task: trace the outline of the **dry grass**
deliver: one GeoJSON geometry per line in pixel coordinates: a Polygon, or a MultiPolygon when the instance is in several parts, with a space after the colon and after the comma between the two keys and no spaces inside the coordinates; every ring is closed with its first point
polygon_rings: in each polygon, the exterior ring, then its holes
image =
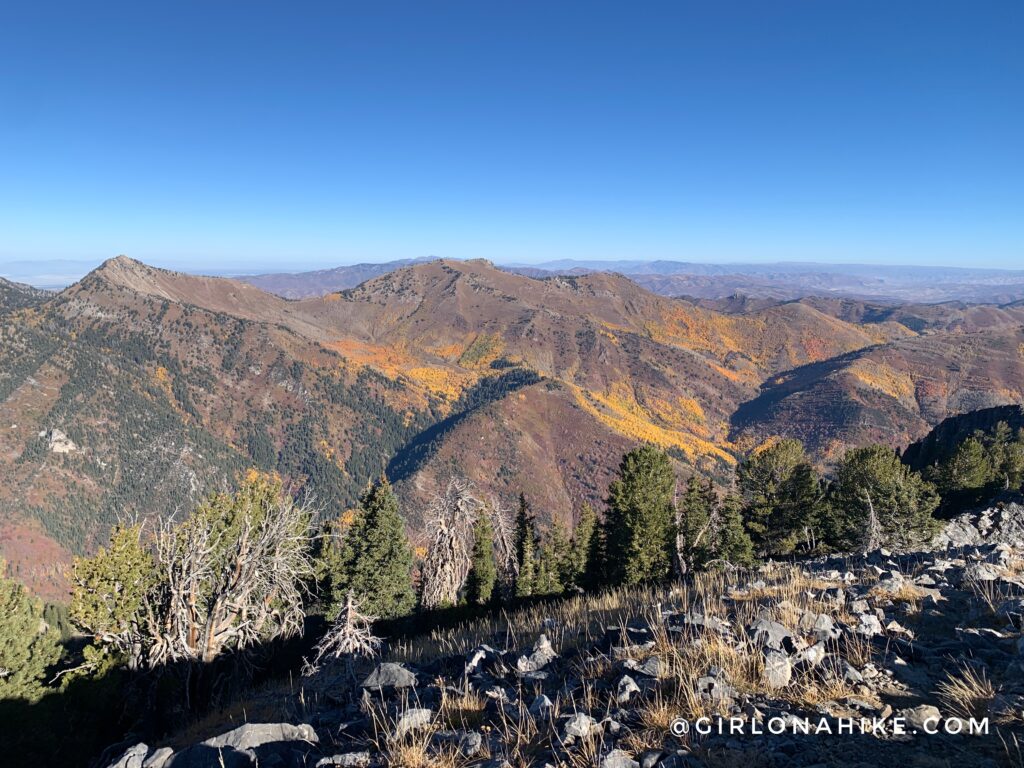
{"type": "Polygon", "coordinates": [[[967,665],[962,665],[957,673],[949,673],[944,681],[940,682],[936,688],[937,696],[948,711],[960,718],[982,718],[988,715],[993,701],[996,695],[996,690],[983,671],[978,671],[967,665]]]}

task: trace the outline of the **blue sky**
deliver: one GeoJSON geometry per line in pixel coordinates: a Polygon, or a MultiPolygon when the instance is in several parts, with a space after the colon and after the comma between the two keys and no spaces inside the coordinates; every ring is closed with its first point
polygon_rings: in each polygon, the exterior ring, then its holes
{"type": "Polygon", "coordinates": [[[802,260],[1017,267],[1024,265],[1024,8],[1019,0],[982,2],[835,0],[748,2],[309,2],[45,2],[5,3],[0,11],[0,260],[98,260],[119,253],[178,268],[299,268],[430,255],[529,262],[558,258],[651,258],[709,261],[802,260]]]}

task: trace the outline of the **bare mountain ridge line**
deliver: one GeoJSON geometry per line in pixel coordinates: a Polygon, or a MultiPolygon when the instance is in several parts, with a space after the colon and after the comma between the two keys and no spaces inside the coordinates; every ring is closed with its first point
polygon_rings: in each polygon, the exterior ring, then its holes
{"type": "MultiPolygon", "coordinates": [[[[536,264],[498,264],[500,269],[534,277],[612,272],[623,274],[651,291],[664,295],[717,299],[739,294],[757,298],[788,300],[812,296],[850,298],[866,301],[909,302],[935,302],[963,300],[979,303],[1007,304],[1024,299],[1024,271],[992,269],[798,262],[717,264],[665,261],[563,260],[536,264]]],[[[289,298],[311,297],[352,287],[371,277],[429,259],[340,266],[332,269],[238,277],[242,280],[289,298]]]]}

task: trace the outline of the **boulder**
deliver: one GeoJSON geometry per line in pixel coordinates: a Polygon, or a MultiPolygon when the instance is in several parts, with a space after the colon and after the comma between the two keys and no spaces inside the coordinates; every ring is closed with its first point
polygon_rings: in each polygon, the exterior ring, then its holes
{"type": "Polygon", "coordinates": [[[534,645],[531,654],[520,656],[516,663],[516,667],[520,673],[535,673],[540,671],[557,657],[546,634],[541,634],[534,645]]]}
{"type": "Polygon", "coordinates": [[[361,687],[374,690],[391,689],[402,689],[414,687],[417,683],[415,674],[398,663],[386,662],[377,666],[363,682],[361,687]]]}
{"type": "Polygon", "coordinates": [[[608,753],[600,762],[600,768],[640,768],[640,763],[632,759],[628,753],[619,749],[615,749],[608,753]]]}
{"type": "Polygon", "coordinates": [[[117,760],[109,764],[108,768],[143,768],[144,763],[149,751],[149,747],[144,743],[140,743],[128,748],[117,760]]]}
{"type": "Polygon", "coordinates": [[[562,731],[562,740],[570,744],[579,739],[586,739],[598,734],[601,732],[601,725],[592,717],[583,713],[577,713],[569,717],[563,726],[562,731]]]}
{"type": "Polygon", "coordinates": [[[769,689],[776,690],[786,687],[792,681],[792,664],[788,656],[781,651],[769,650],[765,652],[764,667],[764,676],[765,682],[769,689]]]}
{"type": "Polygon", "coordinates": [[[624,675],[619,681],[616,687],[616,702],[621,705],[627,704],[633,695],[641,692],[640,688],[632,677],[624,675]]]}
{"type": "Polygon", "coordinates": [[[315,768],[369,768],[372,762],[370,752],[362,751],[334,755],[329,757],[322,758],[315,764],[315,768]]]}
{"type": "Polygon", "coordinates": [[[401,738],[407,734],[425,727],[429,726],[433,718],[433,711],[427,708],[410,708],[401,713],[396,723],[394,737],[401,738]]]}

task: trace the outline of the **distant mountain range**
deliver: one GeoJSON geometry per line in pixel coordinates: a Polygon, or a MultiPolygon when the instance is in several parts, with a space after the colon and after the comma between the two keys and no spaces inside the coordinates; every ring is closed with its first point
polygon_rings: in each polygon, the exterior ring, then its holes
{"type": "MultiPolygon", "coordinates": [[[[670,261],[628,261],[561,260],[535,264],[497,265],[504,270],[533,277],[611,272],[624,275],[648,290],[662,295],[701,298],[722,298],[737,295],[785,300],[813,296],[836,297],[895,302],[934,302],[957,301],[1004,304],[1024,300],[1024,271],[935,267],[803,263],[743,264],[706,264],[670,261]]],[[[352,287],[370,278],[423,260],[364,264],[310,272],[259,275],[238,278],[286,298],[306,298],[352,287]]]]}
{"type": "MultiPolygon", "coordinates": [[[[230,484],[249,466],[278,471],[294,491],[312,491],[327,515],[351,505],[369,480],[384,472],[396,483],[415,540],[423,534],[425,503],[448,474],[464,474],[484,493],[509,506],[523,491],[543,517],[570,518],[586,500],[598,504],[622,453],[641,439],[664,446],[684,469],[727,478],[741,452],[776,434],[800,437],[824,465],[847,446],[872,441],[904,447],[949,416],[978,408],[1024,402],[1024,304],[906,303],[827,297],[797,299],[726,297],[679,299],[661,295],[618,273],[524,276],[483,261],[426,261],[402,265],[347,289],[287,300],[267,292],[269,276],[234,280],[168,272],[119,256],[56,295],[5,281],[0,284],[0,533],[0,556],[40,593],[58,594],[65,587],[62,572],[71,554],[95,549],[119,515],[160,516],[186,511],[208,490],[230,484]]],[[[355,280],[357,272],[331,272],[317,280],[355,280]]],[[[281,290],[302,293],[300,275],[281,290]]]]}
{"type": "MultiPolygon", "coordinates": [[[[1024,300],[1024,271],[968,268],[817,263],[801,262],[714,264],[660,260],[580,260],[565,259],[534,264],[514,263],[497,265],[502,269],[529,276],[578,275],[599,271],[621,274],[653,292],[663,295],[715,299],[736,296],[785,300],[814,296],[904,303],[908,302],[927,303],[958,301],[973,303],[1005,304],[1024,300]]],[[[231,276],[288,299],[309,298],[351,288],[367,280],[401,268],[434,260],[424,258],[375,263],[365,263],[308,271],[240,275],[229,270],[203,270],[204,274],[231,276]]],[[[86,261],[0,262],[0,277],[49,289],[61,289],[82,277],[95,265],[86,261]]]]}

